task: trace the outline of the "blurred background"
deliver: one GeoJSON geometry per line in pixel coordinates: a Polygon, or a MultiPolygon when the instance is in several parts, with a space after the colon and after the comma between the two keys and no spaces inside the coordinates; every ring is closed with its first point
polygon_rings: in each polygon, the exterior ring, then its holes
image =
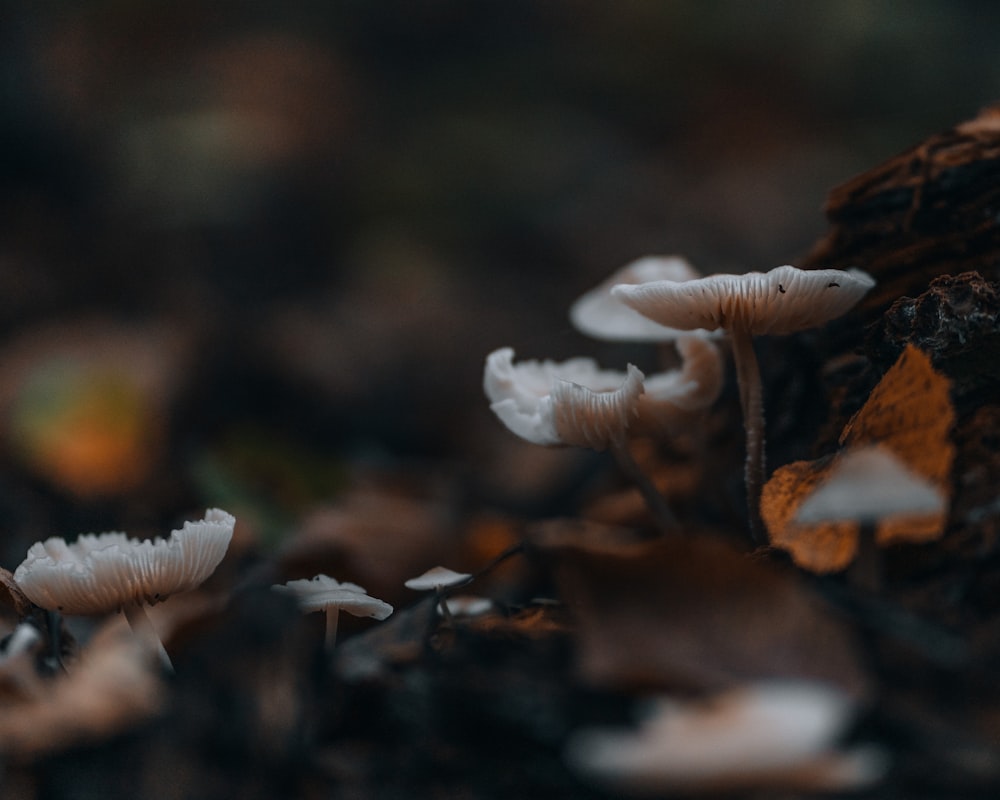
{"type": "MultiPolygon", "coordinates": [[[[586,341],[569,328],[565,310],[574,298],[638,255],[682,253],[704,271],[743,271],[796,262],[825,229],[821,208],[828,189],[933,133],[969,118],[1000,95],[999,6],[986,2],[601,0],[359,0],[280,3],[4,2],[0,59],[0,558],[12,569],[37,537],[113,528],[152,530],[216,503],[238,514],[249,538],[273,544],[310,514],[344,501],[358,474],[419,475],[420,497],[435,496],[444,515],[485,498],[499,508],[544,485],[551,458],[515,441],[490,415],[479,386],[485,354],[508,344],[523,358],[590,354],[619,369],[633,353],[586,341]]],[[[396,520],[420,516],[412,508],[357,501],[396,520]]]]}

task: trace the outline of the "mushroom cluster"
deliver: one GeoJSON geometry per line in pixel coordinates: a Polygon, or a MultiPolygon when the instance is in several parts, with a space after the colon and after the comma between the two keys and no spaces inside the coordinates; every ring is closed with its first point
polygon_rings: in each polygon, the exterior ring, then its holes
{"type": "MultiPolygon", "coordinates": [[[[540,445],[563,444],[613,450],[634,476],[638,471],[627,460],[626,438],[633,429],[670,430],[662,423],[673,412],[706,409],[716,401],[722,386],[721,356],[711,337],[727,333],[733,350],[746,436],[745,476],[750,532],[755,543],[763,543],[760,496],[766,473],[764,438],[765,423],[760,372],[752,341],[754,335],[780,335],[820,326],[851,309],[874,285],[874,279],[859,270],[805,270],[783,265],[765,273],[721,274],[701,278],[685,260],[675,257],[646,257],[626,266],[572,304],[570,319],[581,332],[601,339],[674,343],[684,362],[680,369],[648,377],[630,364],[625,373],[602,370],[590,359],[579,358],[561,363],[529,362],[515,366],[510,348],[499,349],[488,356],[483,385],[493,411],[515,434],[540,445]]],[[[656,501],[647,490],[647,500],[656,501]]]]}
{"type": "Polygon", "coordinates": [[[622,282],[669,278],[688,279],[698,274],[682,258],[647,257],[624,267],[572,305],[570,319],[582,333],[610,341],[674,342],[683,362],[680,368],[647,376],[631,363],[622,371],[601,369],[591,358],[575,358],[564,362],[530,361],[515,364],[513,349],[499,348],[487,356],[483,384],[491,409],[512,433],[538,445],[569,445],[611,451],[627,474],[635,481],[664,528],[675,522],[663,499],[631,457],[626,445],[631,431],[659,432],[672,429],[671,420],[712,406],[721,391],[723,374],[720,352],[707,334],[671,330],[636,313],[616,298],[612,289],[622,282]]]}
{"type": "Polygon", "coordinates": [[[874,279],[860,270],[803,270],[788,265],[775,268],[766,273],[722,274],[691,280],[659,280],[638,284],[623,284],[611,288],[612,295],[641,314],[662,325],[682,330],[722,330],[729,334],[735,363],[746,434],[746,455],[745,476],[750,530],[756,544],[764,542],[759,507],[761,490],[766,476],[764,440],[765,422],[760,371],[752,340],[757,335],[784,335],[823,325],[849,311],[874,285],[874,279]]]}

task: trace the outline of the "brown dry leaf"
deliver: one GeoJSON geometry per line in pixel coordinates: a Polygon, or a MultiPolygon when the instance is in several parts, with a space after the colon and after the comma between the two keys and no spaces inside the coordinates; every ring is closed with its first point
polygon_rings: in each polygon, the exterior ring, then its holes
{"type": "Polygon", "coordinates": [[[956,449],[948,437],[956,419],[950,398],[950,381],[934,369],[928,356],[922,350],[910,344],[879,382],[864,405],[847,424],[840,438],[840,444],[846,447],[873,444],[887,446],[912,470],[938,485],[944,485],[948,480],[956,449]]]}
{"type": "Polygon", "coordinates": [[[852,633],[791,575],[747,558],[713,537],[697,536],[598,548],[562,545],[550,551],[561,593],[577,622],[579,668],[587,682],[629,688],[688,688],[711,691],[750,680],[778,678],[811,679],[836,685],[857,696],[865,692],[868,681],[858,660],[852,633]]]}
{"type": "Polygon", "coordinates": [[[772,544],[789,552],[797,565],[818,573],[835,572],[845,569],[852,561],[857,551],[859,526],[852,522],[841,522],[800,525],[793,524],[792,520],[798,508],[823,479],[829,470],[832,458],[826,457],[815,461],[797,461],[778,469],[763,488],[761,500],[761,515],[769,532],[772,544]]]}
{"type": "MultiPolygon", "coordinates": [[[[909,344],[897,361],[885,374],[862,407],[847,424],[839,441],[846,448],[876,445],[888,448],[912,471],[927,479],[950,495],[949,478],[956,450],[949,437],[955,416],[949,394],[951,382],[933,368],[927,354],[909,344]]],[[[857,523],[792,524],[791,520],[808,495],[828,474],[834,459],[828,456],[813,462],[796,462],[777,469],[762,491],[761,512],[773,545],[789,552],[798,566],[820,574],[839,571],[847,567],[856,556],[859,532],[857,523]]],[[[881,521],[876,530],[876,543],[882,547],[901,542],[922,543],[935,540],[943,534],[948,512],[933,515],[897,516],[881,521]]]]}

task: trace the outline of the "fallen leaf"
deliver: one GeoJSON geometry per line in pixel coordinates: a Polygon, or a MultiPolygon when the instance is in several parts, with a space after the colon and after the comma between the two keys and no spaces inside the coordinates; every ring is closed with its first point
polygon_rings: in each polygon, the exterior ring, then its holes
{"type": "MultiPolygon", "coordinates": [[[[929,357],[917,347],[908,345],[897,361],[885,374],[862,407],[847,424],[839,440],[845,450],[875,445],[889,449],[909,470],[926,479],[950,496],[949,480],[956,449],[949,436],[956,416],[949,396],[950,382],[932,367],[929,357]]],[[[804,524],[792,521],[803,502],[828,475],[834,462],[832,455],[813,461],[799,461],[777,469],[762,491],[761,513],[773,545],[789,552],[798,566],[820,574],[842,571],[853,561],[858,551],[859,525],[855,522],[804,524]]],[[[898,515],[881,520],[876,526],[875,541],[881,547],[896,543],[923,543],[935,540],[943,534],[947,518],[946,511],[929,515],[898,515]]]]}
{"type": "Polygon", "coordinates": [[[712,691],[750,680],[785,678],[825,681],[859,696],[866,690],[867,679],[859,663],[852,634],[792,575],[748,558],[710,536],[678,537],[611,547],[561,546],[551,552],[560,592],[577,623],[578,666],[588,683],[628,688],[684,688],[712,691]]]}

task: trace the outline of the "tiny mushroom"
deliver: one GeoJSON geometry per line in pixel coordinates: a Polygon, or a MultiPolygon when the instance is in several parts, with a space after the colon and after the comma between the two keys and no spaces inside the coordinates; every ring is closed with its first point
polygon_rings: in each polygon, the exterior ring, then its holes
{"type": "Polygon", "coordinates": [[[363,587],[347,582],[341,582],[322,574],[309,579],[293,580],[281,585],[271,587],[276,591],[293,594],[303,612],[308,613],[324,611],[326,615],[325,641],[328,648],[332,648],[336,641],[339,611],[345,611],[357,617],[368,617],[382,621],[394,612],[390,604],[368,595],[363,587]]]}
{"type": "Polygon", "coordinates": [[[445,616],[456,616],[473,617],[485,614],[493,609],[494,603],[490,598],[472,595],[455,595],[442,600],[439,604],[439,613],[445,616]]]}
{"type": "Polygon", "coordinates": [[[851,699],[823,684],[791,682],[748,684],[700,701],[681,702],[664,699],[655,703],[637,731],[629,732],[597,728],[580,730],[568,740],[567,759],[576,770],[598,781],[634,791],[657,793],[772,788],[816,790],[855,789],[875,783],[885,770],[885,756],[871,745],[841,752],[835,743],[849,725],[855,710],[851,699]]]}
{"type": "Polygon", "coordinates": [[[406,588],[417,591],[434,591],[438,596],[438,611],[447,618],[451,616],[451,602],[441,596],[443,590],[468,584],[473,578],[473,574],[456,572],[446,567],[437,566],[416,577],[408,580],[404,584],[406,588]]]}
{"type": "Polygon", "coordinates": [[[407,580],[404,584],[407,588],[417,591],[439,591],[443,589],[465,584],[471,580],[473,576],[468,573],[460,573],[441,566],[437,566],[414,578],[407,580]]]}
{"type": "Polygon", "coordinates": [[[746,432],[747,453],[745,473],[751,534],[756,542],[763,542],[759,510],[760,493],[766,470],[764,448],[764,419],[760,371],[752,342],[753,335],[782,335],[822,325],[848,311],[874,286],[874,280],[861,270],[803,270],[790,266],[780,266],[765,273],[721,274],[685,281],[661,280],[634,285],[621,283],[612,289],[612,296],[659,324],[683,330],[725,330],[731,338],[746,432]]]}
{"type": "Polygon", "coordinates": [[[14,581],[32,602],[45,609],[71,615],[94,615],[123,611],[132,629],[142,638],[156,646],[165,666],[170,667],[170,661],[144,609],[174,594],[194,589],[212,574],[226,553],[233,534],[235,517],[220,509],[209,509],[202,520],[185,522],[181,529],[173,531],[167,539],[137,540],[118,532],[80,535],[74,543],[67,543],[62,537],[53,537],[30,546],[26,558],[14,572],[14,581]]]}

